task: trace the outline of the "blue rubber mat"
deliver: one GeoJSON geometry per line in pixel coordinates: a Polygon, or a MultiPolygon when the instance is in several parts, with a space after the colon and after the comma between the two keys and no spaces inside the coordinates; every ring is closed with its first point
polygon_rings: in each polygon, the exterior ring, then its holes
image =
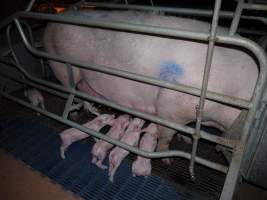
{"type": "MultiPolygon", "coordinates": [[[[150,176],[146,178],[142,177],[132,177],[131,168],[127,161],[123,161],[116,173],[114,179],[114,183],[109,182],[107,170],[101,170],[91,163],[91,150],[92,144],[81,142],[73,143],[68,149],[66,153],[66,159],[62,160],[59,155],[60,139],[54,130],[47,127],[38,121],[16,119],[18,120],[1,120],[0,125],[0,147],[5,149],[10,152],[18,159],[22,160],[34,170],[37,170],[57,183],[63,186],[64,189],[71,191],[85,199],[91,200],[95,199],[108,200],[112,199],[117,200],[153,200],[157,199],[162,200],[174,200],[187,199],[196,199],[189,194],[180,192],[170,185],[166,183],[160,178],[156,176],[150,176]]],[[[107,158],[104,163],[107,164],[107,158]]]]}

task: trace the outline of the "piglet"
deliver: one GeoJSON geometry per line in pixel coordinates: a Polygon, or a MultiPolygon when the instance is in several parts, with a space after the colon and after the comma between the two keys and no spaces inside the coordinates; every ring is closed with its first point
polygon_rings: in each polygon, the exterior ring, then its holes
{"type": "MultiPolygon", "coordinates": [[[[101,140],[100,140],[96,143],[95,143],[93,147],[91,152],[92,154],[92,163],[97,165],[100,169],[107,169],[107,166],[103,165],[102,163],[106,156],[108,152],[113,146],[113,145],[105,141],[101,140]]],[[[121,138],[125,132],[125,130],[129,123],[130,118],[129,115],[121,115],[116,119],[113,125],[106,135],[114,139],[118,139],[117,140],[121,139],[121,138]]]]}
{"type": "MultiPolygon", "coordinates": [[[[157,125],[152,123],[147,127],[148,128],[141,130],[145,132],[145,133],[141,139],[139,147],[143,150],[148,152],[152,152],[155,150],[157,143],[157,138],[158,132],[157,125]]],[[[151,161],[150,159],[139,156],[138,156],[136,160],[133,163],[132,168],[132,172],[133,176],[149,176],[151,173],[151,161]]]]}
{"type": "MultiPolygon", "coordinates": [[[[141,129],[144,123],[144,120],[138,118],[134,118],[130,123],[124,135],[123,136],[120,141],[125,143],[129,145],[136,146],[139,140],[140,135],[141,133],[141,129]]],[[[129,153],[128,151],[123,149],[119,147],[115,147],[111,152],[109,156],[109,179],[112,183],[114,179],[114,175],[117,169],[121,163],[122,161],[129,153]]]]}
{"type": "Polygon", "coordinates": [[[24,95],[28,98],[32,105],[37,106],[39,106],[39,104],[42,109],[45,109],[44,100],[44,99],[41,93],[41,92],[34,88],[30,89],[24,91],[24,95]]]}
{"type": "MultiPolygon", "coordinates": [[[[71,128],[64,131],[59,134],[62,141],[62,143],[60,149],[60,154],[62,159],[65,159],[65,151],[72,143],[85,138],[89,137],[89,135],[79,130],[74,128],[71,128]]],[[[103,127],[106,125],[110,125],[112,126],[114,122],[114,119],[115,115],[103,114],[98,116],[91,121],[88,122],[82,125],[93,130],[98,131],[103,127]]]]}

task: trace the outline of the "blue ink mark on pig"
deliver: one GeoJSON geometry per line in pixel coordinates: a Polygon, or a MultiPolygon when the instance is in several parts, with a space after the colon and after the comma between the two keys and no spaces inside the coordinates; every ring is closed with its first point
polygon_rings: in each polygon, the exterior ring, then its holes
{"type": "Polygon", "coordinates": [[[183,75],[184,72],[182,67],[178,64],[173,61],[162,61],[160,65],[160,72],[159,79],[165,81],[172,82],[170,83],[175,83],[177,82],[177,78],[183,75]]]}

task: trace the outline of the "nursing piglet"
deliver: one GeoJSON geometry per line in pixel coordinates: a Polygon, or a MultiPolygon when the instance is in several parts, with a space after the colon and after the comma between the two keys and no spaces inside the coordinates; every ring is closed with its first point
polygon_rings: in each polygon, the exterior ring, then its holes
{"type": "MultiPolygon", "coordinates": [[[[142,130],[142,131],[146,132],[145,133],[141,139],[139,147],[143,150],[148,152],[152,152],[155,150],[157,143],[158,130],[156,124],[151,123],[147,128],[142,130]]],[[[132,172],[133,176],[149,176],[151,173],[151,160],[147,158],[141,157],[143,156],[138,156],[136,160],[133,162],[132,167],[132,172]]]]}
{"type": "MultiPolygon", "coordinates": [[[[108,167],[102,164],[102,163],[106,156],[108,152],[113,146],[113,145],[105,141],[101,140],[99,140],[99,141],[95,143],[93,147],[91,152],[92,154],[92,163],[96,164],[99,168],[104,169],[105,169],[108,167]]],[[[121,115],[116,119],[113,125],[106,135],[114,139],[118,139],[117,140],[121,139],[121,138],[125,132],[125,130],[129,123],[130,118],[129,115],[121,115]]]]}
{"type": "MultiPolygon", "coordinates": [[[[130,123],[125,133],[120,141],[125,143],[129,145],[136,146],[138,143],[141,132],[142,132],[141,129],[144,123],[144,120],[138,118],[134,118],[130,123]]],[[[129,153],[128,151],[123,149],[119,147],[115,147],[111,152],[109,156],[109,179],[112,183],[114,179],[114,175],[117,169],[120,165],[122,161],[129,153]]]]}
{"type": "MultiPolygon", "coordinates": [[[[62,143],[60,149],[60,154],[62,159],[65,159],[65,151],[72,143],[85,138],[89,137],[89,135],[79,130],[74,128],[71,128],[64,131],[59,134],[62,141],[62,143]]],[[[103,114],[98,116],[94,119],[82,125],[93,130],[98,131],[106,125],[113,125],[115,115],[103,114]]]]}

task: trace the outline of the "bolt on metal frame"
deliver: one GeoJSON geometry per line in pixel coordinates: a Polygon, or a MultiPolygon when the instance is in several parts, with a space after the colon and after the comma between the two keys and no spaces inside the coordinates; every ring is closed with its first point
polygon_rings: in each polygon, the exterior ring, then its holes
{"type": "MultiPolygon", "coordinates": [[[[231,199],[234,191],[234,187],[238,178],[239,170],[246,141],[250,131],[251,124],[261,98],[264,84],[266,80],[266,58],[264,52],[254,43],[246,39],[235,36],[237,25],[240,19],[242,10],[250,8],[248,4],[244,4],[243,0],[239,1],[238,6],[233,19],[229,36],[224,36],[216,35],[216,31],[219,15],[221,0],[216,0],[212,25],[212,29],[210,34],[199,33],[188,31],[182,31],[174,29],[132,24],[113,22],[108,21],[85,20],[78,17],[72,17],[26,12],[20,12],[15,14],[0,24],[0,30],[14,22],[27,49],[36,56],[54,60],[60,62],[66,63],[70,84],[71,87],[65,87],[39,79],[30,75],[19,63],[7,61],[6,59],[0,57],[0,62],[4,63],[19,69],[28,80],[20,80],[10,77],[9,78],[15,81],[27,84],[67,99],[64,111],[62,117],[50,112],[33,106],[0,90],[1,95],[20,104],[39,112],[51,118],[66,124],[132,152],[148,158],[172,157],[173,156],[182,157],[190,160],[190,168],[191,174],[194,178],[194,164],[195,162],[227,174],[222,194],[220,199],[231,199]],[[94,27],[106,29],[111,28],[115,30],[133,32],[163,36],[169,36],[187,39],[192,39],[196,41],[208,42],[207,56],[203,80],[202,89],[195,88],[183,85],[170,83],[153,78],[95,64],[87,64],[43,52],[36,49],[31,45],[21,26],[20,18],[29,18],[94,27]],[[74,66],[105,73],[169,89],[182,92],[196,96],[200,96],[199,105],[197,109],[197,125],[195,129],[182,125],[145,113],[139,112],[106,100],[90,96],[76,90],[73,86],[73,76],[71,66],[74,66]],[[192,151],[192,154],[181,151],[175,150],[163,152],[147,152],[113,139],[100,133],[82,126],[67,119],[69,111],[74,108],[73,101],[78,101],[77,97],[96,102],[151,121],[170,128],[192,135],[194,139],[192,151]],[[207,91],[207,86],[214,45],[215,43],[235,45],[250,50],[255,56],[259,64],[260,72],[254,92],[253,98],[249,101],[207,91]],[[243,129],[243,133],[240,141],[228,139],[212,135],[200,130],[203,107],[206,99],[207,99],[248,110],[247,120],[243,129]],[[196,151],[199,137],[232,149],[233,153],[232,159],[229,168],[220,164],[196,156],[196,151]]],[[[144,10],[151,9],[151,7],[143,6],[144,10]]],[[[8,77],[8,76],[0,72],[1,76],[8,77]]],[[[125,8],[132,7],[129,5],[124,5],[125,8]]],[[[27,10],[31,10],[30,5],[27,10]]],[[[152,7],[157,10],[157,6],[152,7]]]]}

